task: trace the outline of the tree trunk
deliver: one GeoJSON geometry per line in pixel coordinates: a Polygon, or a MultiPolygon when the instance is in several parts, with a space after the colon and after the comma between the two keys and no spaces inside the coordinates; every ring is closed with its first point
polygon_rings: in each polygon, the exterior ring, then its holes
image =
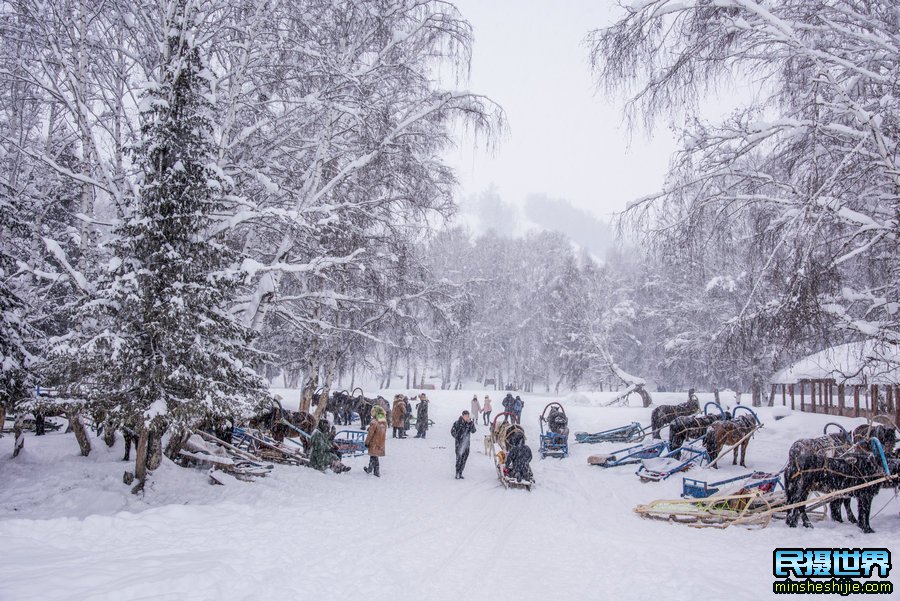
{"type": "Polygon", "coordinates": [[[149,428],[144,424],[140,424],[140,432],[136,449],[135,466],[135,479],[138,481],[132,489],[132,493],[136,494],[143,491],[147,473],[147,452],[149,437],[149,428]]]}
{"type": "Polygon", "coordinates": [[[110,417],[106,416],[102,422],[103,439],[107,447],[113,447],[116,439],[116,426],[110,417]]]}
{"type": "Polygon", "coordinates": [[[304,385],[303,394],[299,410],[302,412],[309,412],[312,402],[313,396],[319,384],[319,373],[318,358],[316,355],[312,355],[309,361],[307,375],[304,385]]]}
{"type": "Polygon", "coordinates": [[[20,412],[14,423],[13,436],[14,434],[14,443],[13,458],[17,457],[18,455],[24,447],[24,428],[23,417],[20,412]]]}
{"type": "Polygon", "coordinates": [[[324,377],[323,387],[319,397],[319,402],[316,409],[315,415],[317,422],[324,417],[326,412],[330,395],[330,387],[337,361],[336,354],[332,353],[328,363],[326,367],[326,371],[324,377]]]}
{"type": "Polygon", "coordinates": [[[168,443],[165,448],[164,454],[171,460],[177,459],[182,448],[185,443],[191,435],[191,432],[188,428],[178,427],[173,433],[168,443]]]}
{"type": "Polygon", "coordinates": [[[67,410],[65,414],[74,433],[80,448],[81,456],[88,456],[91,451],[91,446],[90,439],[81,420],[80,415],[77,410],[73,409],[71,410],[67,410]]]}
{"type": "Polygon", "coordinates": [[[642,399],[643,407],[647,408],[652,405],[652,399],[648,391],[647,392],[643,386],[637,386],[636,391],[641,398],[642,399]]]}
{"type": "Polygon", "coordinates": [[[156,469],[160,466],[162,458],[162,438],[165,428],[161,423],[151,423],[149,430],[148,437],[146,467],[147,471],[152,471],[156,469]]]}
{"type": "Polygon", "coordinates": [[[5,427],[6,411],[6,406],[4,403],[0,402],[0,432],[5,427]]]}

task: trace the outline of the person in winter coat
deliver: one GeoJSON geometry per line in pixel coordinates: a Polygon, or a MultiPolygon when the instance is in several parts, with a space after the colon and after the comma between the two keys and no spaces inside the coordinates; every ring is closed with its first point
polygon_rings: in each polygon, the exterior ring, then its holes
{"type": "Polygon", "coordinates": [[[533,475],[530,468],[530,463],[532,459],[532,451],[524,442],[524,436],[520,433],[514,433],[510,438],[509,442],[510,448],[507,454],[505,462],[506,474],[511,478],[521,481],[529,481],[533,480],[533,475]]]}
{"type": "Polygon", "coordinates": [[[513,402],[513,412],[515,415],[516,423],[520,425],[521,419],[521,415],[524,405],[524,403],[519,396],[516,396],[513,402]]]}
{"type": "Polygon", "coordinates": [[[404,430],[403,430],[407,413],[407,405],[403,395],[398,394],[394,398],[393,408],[391,413],[392,423],[392,438],[405,438],[406,436],[404,430]]]}
{"type": "Polygon", "coordinates": [[[505,412],[514,413],[513,408],[515,400],[511,393],[507,393],[502,402],[503,407],[505,412]]]}
{"type": "Polygon", "coordinates": [[[455,440],[456,466],[456,479],[464,479],[462,474],[468,458],[470,447],[470,435],[476,432],[475,425],[470,416],[469,411],[463,411],[461,416],[453,425],[451,429],[451,434],[455,440]]]}
{"type": "Polygon", "coordinates": [[[474,422],[478,422],[481,411],[481,406],[478,399],[477,395],[474,395],[471,401],[471,417],[474,422]]]}
{"type": "Polygon", "coordinates": [[[369,465],[363,468],[365,472],[380,477],[380,469],[379,458],[385,456],[385,443],[387,424],[386,414],[383,408],[379,406],[375,406],[372,411],[373,417],[369,425],[366,437],[364,443],[367,448],[370,459],[369,465]]]}
{"type": "Polygon", "coordinates": [[[345,471],[349,471],[351,468],[342,464],[340,460],[340,454],[335,451],[334,442],[334,428],[330,426],[327,420],[321,419],[311,439],[310,445],[309,464],[312,468],[323,472],[330,467],[336,473],[341,473],[345,471]]]}
{"type": "Polygon", "coordinates": [[[547,423],[550,431],[564,438],[567,438],[569,433],[567,416],[555,406],[551,408],[551,409],[547,419],[547,423]]]}
{"type": "Polygon", "coordinates": [[[404,395],[403,399],[406,406],[406,413],[404,417],[403,436],[405,439],[411,426],[412,411],[413,409],[411,401],[414,397],[407,397],[404,395]]]}
{"type": "Polygon", "coordinates": [[[419,402],[416,407],[417,411],[417,431],[416,438],[426,438],[426,434],[428,427],[428,409],[429,401],[424,393],[419,394],[419,402]]]}
{"type": "Polygon", "coordinates": [[[483,422],[485,426],[490,425],[490,415],[492,412],[492,403],[491,399],[489,395],[485,395],[482,408],[483,412],[483,422]]]}

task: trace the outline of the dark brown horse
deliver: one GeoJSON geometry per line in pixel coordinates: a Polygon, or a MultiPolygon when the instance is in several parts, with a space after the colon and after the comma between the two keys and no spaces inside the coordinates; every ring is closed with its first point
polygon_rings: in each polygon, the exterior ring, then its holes
{"type": "Polygon", "coordinates": [[[714,423],[719,421],[731,419],[731,414],[726,412],[711,415],[689,416],[678,417],[669,424],[669,449],[673,451],[681,447],[685,441],[702,437],[706,432],[708,427],[714,423]]]}
{"type": "MultiPolygon", "coordinates": [[[[896,432],[893,427],[878,425],[861,425],[850,433],[844,432],[828,434],[818,438],[802,439],[795,441],[790,448],[785,473],[785,486],[788,487],[790,479],[796,478],[802,471],[800,463],[807,464],[814,461],[810,456],[819,457],[820,463],[826,459],[836,458],[848,453],[852,453],[851,448],[870,450],[870,442],[872,438],[877,438],[888,455],[896,442],[896,432]]],[[[832,519],[837,522],[843,522],[840,509],[843,505],[850,523],[858,523],[850,507],[850,497],[832,501],[829,505],[832,519]]],[[[804,517],[804,524],[808,523],[804,512],[798,512],[794,520],[795,524],[798,517],[804,517]]],[[[814,480],[810,486],[816,486],[814,480]]],[[[808,490],[819,490],[814,487],[808,490]]]]}
{"type": "Polygon", "coordinates": [[[654,409],[651,414],[651,429],[653,433],[653,438],[661,438],[659,431],[665,426],[677,418],[697,414],[700,410],[699,401],[695,395],[691,394],[687,402],[676,405],[662,405],[654,409]]]}
{"type": "Polygon", "coordinates": [[[317,426],[317,421],[314,415],[307,412],[286,410],[281,407],[280,403],[275,401],[269,410],[250,419],[248,425],[252,428],[268,431],[275,440],[280,442],[287,438],[300,437],[304,450],[308,451],[309,442],[317,426]]]}

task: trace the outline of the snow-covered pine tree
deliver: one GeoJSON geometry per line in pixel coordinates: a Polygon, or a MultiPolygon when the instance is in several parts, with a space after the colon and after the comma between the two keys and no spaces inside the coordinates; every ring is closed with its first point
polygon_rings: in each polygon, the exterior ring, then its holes
{"type": "Polygon", "coordinates": [[[114,256],[107,279],[98,287],[97,298],[82,310],[97,320],[71,355],[75,359],[63,386],[92,403],[106,402],[125,419],[135,420],[142,430],[135,474],[142,480],[145,457],[140,448],[149,443],[151,457],[158,461],[159,439],[168,426],[179,428],[201,418],[239,415],[267,392],[262,381],[249,366],[251,333],[228,313],[241,275],[233,266],[237,263],[235,252],[214,235],[217,216],[223,212],[227,184],[215,168],[210,76],[195,41],[191,3],[176,0],[168,14],[166,47],[157,80],[149,85],[142,102],[141,140],[132,150],[143,175],[133,200],[132,213],[118,229],[113,244],[114,256]]]}
{"type": "Polygon", "coordinates": [[[15,269],[15,260],[8,250],[9,239],[13,229],[22,226],[17,217],[19,212],[10,201],[9,197],[0,196],[0,223],[4,224],[0,230],[0,429],[3,426],[7,412],[15,411],[20,401],[27,395],[32,383],[32,375],[29,369],[30,355],[26,347],[26,340],[31,329],[25,319],[25,305],[10,285],[9,280],[15,269]]]}

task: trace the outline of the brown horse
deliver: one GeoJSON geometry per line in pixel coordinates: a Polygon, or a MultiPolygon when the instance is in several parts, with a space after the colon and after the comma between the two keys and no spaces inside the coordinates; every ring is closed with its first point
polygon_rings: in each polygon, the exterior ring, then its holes
{"type": "MultiPolygon", "coordinates": [[[[711,460],[714,460],[725,446],[734,445],[740,442],[740,446],[734,448],[733,457],[733,465],[737,463],[738,449],[741,453],[740,465],[746,467],[745,462],[746,451],[750,440],[749,434],[758,426],[756,418],[750,415],[743,415],[733,419],[712,423],[708,428],[703,440],[704,446],[711,460]]],[[[712,466],[718,470],[718,465],[714,462],[712,466]]]]}

